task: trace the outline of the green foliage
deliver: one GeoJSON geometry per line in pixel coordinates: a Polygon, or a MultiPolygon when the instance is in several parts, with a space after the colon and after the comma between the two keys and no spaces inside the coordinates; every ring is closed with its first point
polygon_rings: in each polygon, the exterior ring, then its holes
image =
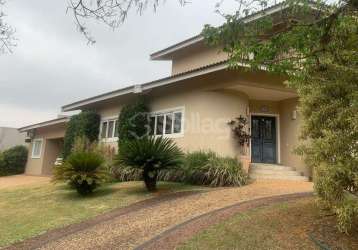
{"type": "Polygon", "coordinates": [[[243,170],[241,165],[236,159],[229,157],[222,157],[211,151],[207,152],[201,151],[197,151],[199,152],[188,153],[185,158],[181,171],[183,174],[182,176],[179,171],[174,171],[171,173],[167,173],[168,180],[177,178],[178,181],[184,181],[187,183],[197,185],[206,185],[214,187],[231,186],[241,186],[246,184],[248,179],[247,174],[243,170]]]}
{"type": "MultiPolygon", "coordinates": [[[[304,143],[296,150],[305,157],[306,161],[313,169],[316,192],[323,202],[329,205],[337,214],[339,228],[343,231],[348,232],[353,220],[357,218],[357,212],[356,205],[351,205],[358,200],[351,201],[349,196],[358,197],[358,101],[358,5],[356,0],[346,0],[334,2],[299,0],[289,0],[284,3],[289,7],[282,10],[275,18],[267,17],[247,25],[240,12],[233,16],[227,16],[227,22],[222,26],[218,28],[207,26],[204,31],[207,42],[212,45],[222,45],[225,51],[229,53],[231,66],[238,67],[243,62],[249,65],[250,69],[257,70],[264,68],[272,72],[283,73],[288,77],[288,85],[296,89],[300,98],[300,113],[303,118],[302,138],[304,143]]],[[[252,10],[253,6],[249,4],[244,7],[252,10]]],[[[240,3],[249,3],[249,1],[243,0],[240,3]]]]}
{"type": "Polygon", "coordinates": [[[108,173],[108,169],[106,166],[106,160],[104,156],[103,149],[95,143],[91,143],[86,139],[81,138],[77,138],[75,142],[74,148],[72,152],[66,159],[64,163],[60,166],[54,167],[54,175],[53,177],[54,181],[63,181],[68,183],[71,187],[75,188],[80,195],[87,195],[91,193],[102,183],[106,182],[109,176],[108,173]]]}
{"type": "Polygon", "coordinates": [[[64,139],[64,143],[63,156],[65,160],[71,152],[76,138],[85,136],[87,138],[92,142],[96,141],[99,135],[100,121],[100,116],[93,111],[84,111],[79,114],[72,116],[68,124],[67,123],[66,133],[64,139]]]}
{"type": "Polygon", "coordinates": [[[137,139],[147,135],[148,133],[149,124],[147,115],[149,111],[149,109],[146,102],[143,98],[139,98],[133,103],[127,105],[123,107],[119,116],[118,123],[118,128],[119,146],[123,141],[137,139]]]}
{"type": "MultiPolygon", "coordinates": [[[[241,164],[236,159],[228,157],[221,157],[213,152],[209,152],[197,151],[199,152],[188,153],[184,158],[183,162],[179,167],[160,170],[156,179],[162,181],[183,182],[195,185],[206,185],[215,187],[222,186],[241,186],[246,184],[248,179],[247,175],[243,170],[241,164]]],[[[142,180],[143,171],[141,169],[123,166],[116,167],[116,179],[122,181],[135,181],[142,180]]]]}
{"type": "Polygon", "coordinates": [[[117,161],[119,165],[123,165],[143,170],[143,178],[147,188],[150,191],[155,191],[158,172],[164,169],[170,169],[179,167],[181,165],[183,153],[181,151],[171,139],[160,137],[146,137],[135,140],[131,140],[123,141],[119,149],[117,161]]]}
{"type": "Polygon", "coordinates": [[[20,174],[24,173],[25,169],[26,161],[27,163],[28,149],[24,146],[16,146],[2,152],[0,152],[0,176],[11,175],[20,174]]]}

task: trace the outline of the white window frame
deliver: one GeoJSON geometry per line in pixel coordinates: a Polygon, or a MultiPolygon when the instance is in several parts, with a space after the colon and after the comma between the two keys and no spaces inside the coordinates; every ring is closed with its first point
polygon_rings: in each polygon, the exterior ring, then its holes
{"type": "Polygon", "coordinates": [[[117,126],[118,120],[118,116],[113,116],[111,117],[103,117],[101,120],[100,126],[99,139],[101,142],[105,142],[109,143],[112,142],[116,142],[118,141],[118,137],[115,137],[115,131],[117,126]],[[109,122],[112,122],[110,121],[114,121],[114,127],[112,137],[109,138],[108,135],[109,126],[109,122]],[[102,138],[103,123],[107,122],[106,133],[106,138],[102,138]]]}
{"type": "Polygon", "coordinates": [[[156,137],[161,136],[169,138],[179,138],[184,136],[184,134],[185,126],[184,128],[185,122],[185,108],[183,105],[182,107],[178,107],[167,109],[160,110],[152,112],[149,113],[149,117],[157,116],[162,115],[164,116],[163,125],[163,134],[159,135],[156,135],[157,123],[157,119],[155,119],[154,132],[154,136],[156,137]],[[181,122],[181,132],[179,133],[165,134],[166,126],[166,115],[169,114],[173,114],[173,119],[172,130],[174,133],[174,121],[175,117],[174,114],[177,113],[181,113],[182,117],[181,122]]]}
{"type": "Polygon", "coordinates": [[[42,154],[43,143],[43,139],[41,138],[37,138],[39,139],[34,139],[32,143],[32,147],[31,158],[34,159],[40,159],[42,154]],[[35,154],[35,144],[36,142],[40,142],[39,155],[35,155],[34,152],[35,154]]]}

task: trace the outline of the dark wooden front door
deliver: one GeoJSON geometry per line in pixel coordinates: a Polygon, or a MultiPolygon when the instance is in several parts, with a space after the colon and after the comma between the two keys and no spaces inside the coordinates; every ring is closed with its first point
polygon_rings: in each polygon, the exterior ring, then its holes
{"type": "Polygon", "coordinates": [[[276,163],[276,121],[275,117],[257,116],[252,116],[251,127],[251,152],[252,162],[259,163],[276,163]]]}

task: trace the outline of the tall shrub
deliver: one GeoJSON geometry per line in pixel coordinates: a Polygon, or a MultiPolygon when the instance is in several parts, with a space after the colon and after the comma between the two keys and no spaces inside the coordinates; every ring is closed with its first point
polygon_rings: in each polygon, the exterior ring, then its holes
{"type": "Polygon", "coordinates": [[[100,116],[93,111],[84,111],[77,115],[72,116],[67,126],[64,141],[63,157],[66,158],[70,154],[74,144],[76,138],[85,136],[91,143],[97,140],[99,135],[100,121],[100,116]]]}
{"type": "Polygon", "coordinates": [[[26,162],[27,162],[28,150],[25,146],[15,146],[1,153],[0,154],[0,176],[3,175],[11,175],[24,173],[26,162]]]}
{"type": "Polygon", "coordinates": [[[146,100],[142,97],[137,99],[134,103],[129,104],[123,107],[119,116],[118,123],[118,130],[119,144],[124,141],[140,138],[148,134],[149,127],[148,116],[149,109],[147,105],[146,100]]]}

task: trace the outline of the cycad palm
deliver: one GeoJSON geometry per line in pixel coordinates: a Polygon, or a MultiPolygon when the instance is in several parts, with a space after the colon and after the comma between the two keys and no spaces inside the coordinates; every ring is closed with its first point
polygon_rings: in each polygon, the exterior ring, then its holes
{"type": "Polygon", "coordinates": [[[146,137],[140,139],[127,141],[122,143],[119,148],[118,158],[117,159],[119,164],[126,165],[135,168],[139,168],[143,170],[143,178],[147,188],[150,191],[156,191],[156,183],[158,172],[159,170],[178,167],[182,162],[183,153],[182,152],[171,139],[160,137],[146,137]]]}

